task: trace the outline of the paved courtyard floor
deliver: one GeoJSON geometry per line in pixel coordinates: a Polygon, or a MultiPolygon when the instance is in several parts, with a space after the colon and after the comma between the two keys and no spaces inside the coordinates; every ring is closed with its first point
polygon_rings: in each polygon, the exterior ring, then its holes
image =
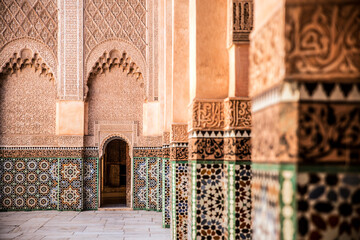
{"type": "Polygon", "coordinates": [[[162,222],[161,213],[156,212],[138,211],[86,211],[82,212],[66,211],[38,211],[0,212],[0,239],[29,239],[33,240],[40,239],[113,239],[121,240],[140,239],[151,239],[166,240],[170,239],[170,229],[166,229],[162,228],[162,222]]]}

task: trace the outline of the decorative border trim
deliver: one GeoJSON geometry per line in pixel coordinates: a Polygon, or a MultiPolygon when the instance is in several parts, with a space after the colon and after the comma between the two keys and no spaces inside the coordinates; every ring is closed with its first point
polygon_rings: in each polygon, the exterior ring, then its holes
{"type": "Polygon", "coordinates": [[[226,138],[245,137],[251,137],[251,130],[249,129],[245,130],[240,130],[220,131],[194,131],[189,134],[189,139],[196,138],[226,138]]]}
{"type": "Polygon", "coordinates": [[[253,98],[252,107],[252,112],[256,112],[268,107],[276,104],[282,102],[314,101],[321,102],[360,102],[360,85],[357,83],[329,83],[291,82],[286,82],[278,86],[277,86],[253,98]]]}

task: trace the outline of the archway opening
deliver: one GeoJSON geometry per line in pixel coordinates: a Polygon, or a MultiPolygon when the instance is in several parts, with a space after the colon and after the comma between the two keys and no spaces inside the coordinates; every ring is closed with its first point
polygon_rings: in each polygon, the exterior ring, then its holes
{"type": "Polygon", "coordinates": [[[127,189],[131,186],[127,186],[128,170],[128,164],[130,160],[129,152],[129,148],[128,144],[124,141],[120,139],[114,139],[109,142],[106,146],[102,160],[102,167],[101,190],[101,199],[100,203],[101,207],[127,207],[127,197],[128,199],[127,189]]]}

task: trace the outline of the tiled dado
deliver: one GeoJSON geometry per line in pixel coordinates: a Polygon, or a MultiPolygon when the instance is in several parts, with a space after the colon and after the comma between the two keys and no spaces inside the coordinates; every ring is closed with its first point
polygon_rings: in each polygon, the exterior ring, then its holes
{"type": "Polygon", "coordinates": [[[360,166],[336,165],[329,166],[323,165],[274,164],[263,164],[255,163],[252,165],[253,173],[252,185],[253,213],[253,235],[254,239],[341,239],[359,239],[360,235],[360,166]]]}
{"type": "Polygon", "coordinates": [[[188,143],[184,142],[177,142],[173,143],[170,143],[170,157],[171,185],[171,217],[172,235],[173,239],[187,239],[188,235],[188,187],[188,143]]]}
{"type": "Polygon", "coordinates": [[[196,239],[200,238],[211,239],[252,239],[251,214],[251,183],[252,175],[250,162],[220,161],[199,160],[197,161],[189,161],[190,186],[189,217],[190,221],[189,232],[190,239],[196,239]]]}
{"type": "Polygon", "coordinates": [[[58,210],[81,210],[83,207],[83,162],[81,158],[66,158],[62,159],[59,159],[59,184],[58,182],[59,188],[59,201],[58,210]]]}
{"type": "Polygon", "coordinates": [[[161,211],[162,207],[162,164],[163,158],[162,147],[137,147],[133,149],[133,208],[135,209],[144,210],[161,211]]]}
{"type": "Polygon", "coordinates": [[[98,192],[97,187],[98,175],[97,170],[98,158],[0,158],[0,173],[1,177],[0,188],[0,204],[1,210],[43,210],[47,209],[70,210],[97,209],[97,196],[98,192]],[[83,170],[85,175],[83,176],[83,170]]]}
{"type": "Polygon", "coordinates": [[[164,228],[170,228],[170,218],[171,220],[170,213],[171,209],[170,202],[170,195],[171,187],[170,182],[171,184],[170,175],[170,149],[168,145],[164,145],[163,148],[162,170],[162,224],[164,228]]]}

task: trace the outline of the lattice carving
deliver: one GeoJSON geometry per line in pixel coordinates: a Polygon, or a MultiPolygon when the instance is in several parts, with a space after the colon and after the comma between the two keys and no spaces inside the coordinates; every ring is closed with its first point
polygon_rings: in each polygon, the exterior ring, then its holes
{"type": "Polygon", "coordinates": [[[9,61],[4,65],[2,69],[2,73],[7,75],[11,75],[18,72],[25,68],[29,67],[34,68],[35,72],[39,72],[41,76],[42,75],[50,78],[50,80],[54,80],[54,75],[51,70],[38,54],[39,53],[33,53],[32,50],[28,49],[29,48],[24,48],[18,53],[14,53],[13,57],[9,59],[9,61]]]}
{"type": "Polygon", "coordinates": [[[232,34],[233,42],[248,42],[249,40],[249,35],[251,31],[253,28],[253,1],[251,0],[233,0],[232,19],[232,34]]]}
{"type": "Polygon", "coordinates": [[[133,0],[129,1],[119,0],[85,0],[85,6],[86,6],[84,14],[85,18],[85,27],[84,31],[85,41],[85,56],[87,56],[94,47],[105,40],[114,39],[123,39],[133,43],[140,51],[145,58],[146,56],[146,0],[133,0]]]}
{"type": "Polygon", "coordinates": [[[121,53],[117,50],[111,50],[109,53],[105,52],[96,62],[88,76],[88,80],[85,91],[85,99],[88,92],[88,87],[90,83],[91,85],[91,80],[99,74],[106,74],[104,73],[109,72],[114,68],[120,68],[124,72],[126,72],[128,76],[134,76],[139,83],[142,88],[144,86],[144,82],[143,75],[140,71],[140,69],[135,62],[133,62],[126,52],[121,53]]]}
{"type": "Polygon", "coordinates": [[[7,0],[5,1],[0,1],[0,49],[6,44],[12,40],[24,37],[28,37],[39,40],[52,49],[53,52],[56,56],[57,50],[58,20],[57,7],[57,0],[31,0],[33,1],[25,0],[20,1],[18,0],[7,0]]]}

